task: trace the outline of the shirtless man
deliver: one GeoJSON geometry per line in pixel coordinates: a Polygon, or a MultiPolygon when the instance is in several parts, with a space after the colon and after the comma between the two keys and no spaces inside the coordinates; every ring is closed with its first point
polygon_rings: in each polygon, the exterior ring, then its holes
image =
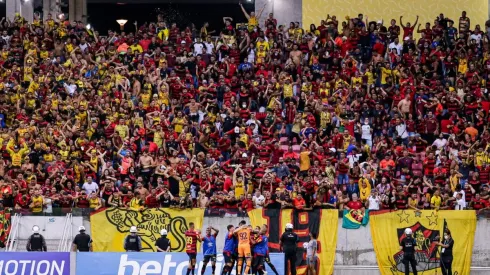
{"type": "Polygon", "coordinates": [[[303,60],[302,53],[298,48],[298,45],[296,44],[293,45],[293,49],[290,53],[290,57],[295,65],[298,66],[299,66],[302,60],[303,60]]]}
{"type": "Polygon", "coordinates": [[[144,198],[145,198],[150,194],[148,190],[144,187],[142,182],[138,182],[136,186],[135,192],[137,192],[144,198]]]}
{"type": "Polygon", "coordinates": [[[149,182],[150,177],[151,173],[151,170],[154,166],[154,161],[152,157],[148,154],[148,150],[144,150],[142,156],[140,156],[139,161],[139,165],[141,170],[141,174],[145,182],[149,182]]]}
{"type": "Polygon", "coordinates": [[[406,118],[408,118],[408,114],[410,113],[411,104],[410,95],[408,92],[405,96],[405,98],[400,101],[397,106],[400,111],[404,116],[406,118]]]}
{"type": "Polygon", "coordinates": [[[198,112],[200,105],[200,103],[196,103],[195,99],[193,97],[191,100],[190,98],[190,103],[187,104],[186,107],[189,107],[189,111],[191,120],[194,121],[198,121],[199,117],[198,112]]]}

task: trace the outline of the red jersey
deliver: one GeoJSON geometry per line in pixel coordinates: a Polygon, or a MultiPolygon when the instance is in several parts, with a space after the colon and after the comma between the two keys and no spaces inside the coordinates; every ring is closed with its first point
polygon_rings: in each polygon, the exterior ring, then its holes
{"type": "Polygon", "coordinates": [[[195,231],[188,230],[185,232],[186,242],[186,253],[197,253],[197,243],[199,238],[198,237],[198,233],[195,231]]]}

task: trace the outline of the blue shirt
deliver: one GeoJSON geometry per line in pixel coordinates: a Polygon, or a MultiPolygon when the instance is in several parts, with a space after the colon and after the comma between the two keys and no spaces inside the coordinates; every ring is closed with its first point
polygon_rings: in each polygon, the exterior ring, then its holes
{"type": "Polygon", "coordinates": [[[203,254],[206,255],[215,255],[217,254],[216,241],[216,237],[215,235],[212,235],[208,236],[204,236],[203,239],[203,254]]]}
{"type": "Polygon", "coordinates": [[[237,241],[235,237],[231,234],[227,234],[225,237],[225,242],[224,246],[223,251],[227,252],[234,253],[237,246],[237,241]]]}
{"type": "Polygon", "coordinates": [[[264,256],[267,254],[268,248],[268,240],[267,236],[263,235],[260,235],[258,238],[259,241],[254,245],[253,252],[256,254],[264,256]]]}

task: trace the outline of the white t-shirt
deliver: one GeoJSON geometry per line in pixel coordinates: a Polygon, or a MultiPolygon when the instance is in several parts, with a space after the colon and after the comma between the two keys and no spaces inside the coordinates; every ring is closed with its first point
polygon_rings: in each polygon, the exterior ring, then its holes
{"type": "Polygon", "coordinates": [[[378,197],[373,198],[372,196],[369,196],[368,201],[369,201],[369,205],[368,209],[371,210],[379,210],[380,198],[378,197]]]}
{"type": "Polygon", "coordinates": [[[195,43],[194,46],[194,56],[199,55],[203,53],[204,45],[205,44],[199,43],[195,43]]]}
{"type": "Polygon", "coordinates": [[[98,187],[98,185],[94,182],[92,181],[91,183],[85,182],[82,187],[82,189],[86,191],[88,195],[94,192],[97,193],[98,187]]]}
{"type": "Polygon", "coordinates": [[[465,201],[466,201],[465,196],[465,191],[463,190],[458,191],[460,192],[454,192],[453,195],[454,198],[457,198],[457,194],[460,193],[462,194],[462,200],[465,201]]]}
{"type": "Polygon", "coordinates": [[[439,149],[443,147],[447,144],[447,140],[445,139],[441,139],[440,138],[436,139],[433,143],[433,145],[434,145],[439,149]]]}
{"type": "Polygon", "coordinates": [[[258,197],[254,195],[252,199],[255,208],[262,208],[265,201],[265,197],[262,195],[261,195],[258,197]]]}
{"type": "Polygon", "coordinates": [[[466,201],[463,199],[458,199],[460,200],[456,200],[455,210],[464,210],[465,207],[466,209],[466,201]]]}
{"type": "Polygon", "coordinates": [[[45,205],[44,212],[44,213],[48,213],[49,214],[53,213],[52,204],[52,199],[48,197],[44,198],[44,200],[45,205]]]}
{"type": "Polygon", "coordinates": [[[212,43],[204,42],[204,43],[206,47],[206,54],[212,54],[214,46],[212,43]]]}
{"type": "Polygon", "coordinates": [[[394,47],[397,51],[397,54],[400,55],[401,55],[401,54],[403,47],[401,43],[396,44],[393,42],[389,44],[389,48],[390,52],[394,47]]]}
{"type": "Polygon", "coordinates": [[[370,140],[372,139],[371,128],[369,124],[363,124],[361,127],[361,134],[362,134],[361,138],[364,139],[370,140]]]}
{"type": "Polygon", "coordinates": [[[397,135],[401,137],[403,139],[407,138],[408,136],[408,132],[406,130],[406,125],[403,123],[400,124],[396,126],[397,135]]]}

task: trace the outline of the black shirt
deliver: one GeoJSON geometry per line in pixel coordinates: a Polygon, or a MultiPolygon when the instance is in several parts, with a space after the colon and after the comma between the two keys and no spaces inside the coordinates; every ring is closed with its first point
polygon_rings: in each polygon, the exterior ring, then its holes
{"type": "Polygon", "coordinates": [[[451,257],[453,256],[452,253],[454,242],[455,241],[451,238],[447,239],[444,239],[442,243],[445,245],[449,245],[449,247],[441,249],[441,256],[444,257],[451,257]]]}
{"type": "Polygon", "coordinates": [[[281,242],[285,253],[296,253],[297,243],[299,239],[297,235],[297,234],[292,231],[285,231],[281,237],[281,242]]]}
{"type": "Polygon", "coordinates": [[[78,251],[82,252],[86,252],[90,251],[90,246],[92,242],[92,240],[90,236],[89,235],[84,233],[79,233],[81,234],[77,234],[73,241],[73,245],[74,243],[77,247],[78,251]]]}
{"type": "Polygon", "coordinates": [[[403,250],[405,256],[413,256],[415,252],[416,240],[411,237],[407,237],[401,241],[401,246],[403,247],[402,251],[403,250]]]}
{"type": "Polygon", "coordinates": [[[165,251],[167,251],[167,249],[170,245],[170,241],[166,236],[158,239],[157,240],[155,244],[155,246],[156,246],[161,249],[165,251]]]}

